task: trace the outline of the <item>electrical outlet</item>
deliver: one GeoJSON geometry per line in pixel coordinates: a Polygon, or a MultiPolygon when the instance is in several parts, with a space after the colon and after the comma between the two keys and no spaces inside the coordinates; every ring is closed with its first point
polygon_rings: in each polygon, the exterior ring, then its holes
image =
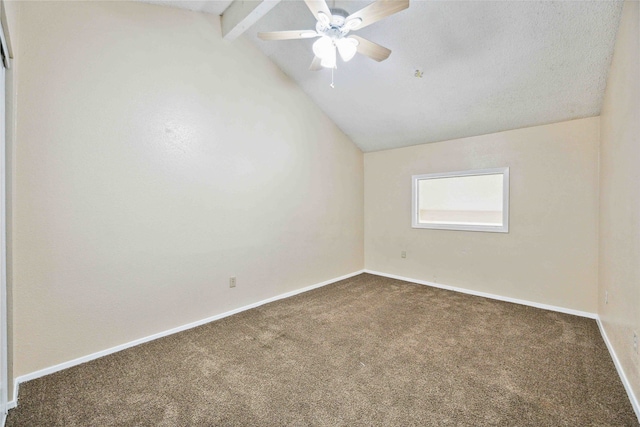
{"type": "Polygon", "coordinates": [[[638,354],[638,335],[635,331],[633,334],[633,348],[635,353],[638,354]]]}
{"type": "Polygon", "coordinates": [[[407,256],[407,255],[406,251],[401,251],[401,258],[406,258],[407,256]]]}
{"type": "Polygon", "coordinates": [[[605,304],[608,304],[608,291],[605,291],[605,304]]]}
{"type": "Polygon", "coordinates": [[[236,277],[234,276],[235,277],[230,277],[229,282],[229,287],[232,288],[236,287],[236,277]]]}

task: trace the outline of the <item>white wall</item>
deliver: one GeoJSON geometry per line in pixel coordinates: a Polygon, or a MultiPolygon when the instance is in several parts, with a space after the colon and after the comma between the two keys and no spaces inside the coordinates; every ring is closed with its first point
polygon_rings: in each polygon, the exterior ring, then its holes
{"type": "Polygon", "coordinates": [[[624,6],[606,91],[601,117],[600,188],[600,238],[598,311],[607,335],[637,398],[640,402],[640,356],[633,349],[633,332],[640,334],[640,65],[639,2],[627,1],[624,6]],[[608,305],[604,300],[604,292],[608,292],[608,305]]]}
{"type": "Polygon", "coordinates": [[[241,39],[231,44],[220,39],[219,17],[145,4],[126,2],[25,2],[20,5],[20,78],[18,84],[18,129],[16,149],[14,231],[14,375],[21,375],[299,288],[363,269],[363,156],[360,150],[328,119],[292,81],[250,43],[241,39]],[[228,279],[237,275],[237,288],[229,290],[228,279]]]}
{"type": "Polygon", "coordinates": [[[599,121],[596,117],[493,134],[365,154],[365,268],[375,271],[593,313],[596,313],[597,275],[598,149],[599,121]],[[510,166],[510,233],[493,233],[411,228],[411,175],[470,170],[510,166]],[[401,251],[407,251],[407,259],[401,259],[401,251]]]}

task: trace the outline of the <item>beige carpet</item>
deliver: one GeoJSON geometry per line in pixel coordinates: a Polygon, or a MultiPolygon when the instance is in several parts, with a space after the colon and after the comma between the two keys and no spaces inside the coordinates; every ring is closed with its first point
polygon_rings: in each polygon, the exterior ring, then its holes
{"type": "Polygon", "coordinates": [[[7,426],[372,426],[590,426],[638,426],[638,422],[594,320],[510,304],[364,274],[354,278],[249,311],[20,385],[19,407],[10,412],[7,426]]]}

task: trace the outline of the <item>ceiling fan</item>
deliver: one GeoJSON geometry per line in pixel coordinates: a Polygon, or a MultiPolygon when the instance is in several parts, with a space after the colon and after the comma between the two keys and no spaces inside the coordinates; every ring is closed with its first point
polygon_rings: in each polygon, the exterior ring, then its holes
{"type": "Polygon", "coordinates": [[[316,30],[301,30],[266,32],[258,33],[258,37],[266,41],[319,38],[313,45],[313,52],[315,56],[309,70],[318,70],[323,67],[332,69],[336,67],[337,52],[344,62],[351,60],[357,52],[379,62],[389,58],[391,50],[358,36],[349,34],[352,31],[358,30],[409,7],[409,0],[378,0],[358,11],[351,14],[340,8],[329,8],[325,0],[304,0],[306,4],[317,20],[316,30]]]}

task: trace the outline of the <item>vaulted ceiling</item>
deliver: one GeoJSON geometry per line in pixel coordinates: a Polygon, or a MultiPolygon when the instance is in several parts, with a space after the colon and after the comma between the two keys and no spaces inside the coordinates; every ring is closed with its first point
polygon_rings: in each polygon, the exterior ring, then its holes
{"type": "MultiPolygon", "coordinates": [[[[257,38],[258,31],[315,29],[315,19],[303,1],[284,1],[279,3],[244,33],[243,37],[248,37],[287,74],[292,77],[352,140],[365,152],[446,140],[599,115],[622,6],[621,1],[446,1],[412,0],[409,8],[361,30],[357,34],[392,50],[391,57],[380,63],[359,55],[346,64],[340,61],[334,73],[335,88],[330,88],[332,70],[308,71],[313,55],[311,47],[314,40],[264,41],[257,38]]],[[[231,1],[170,1],[154,0],[150,2],[168,4],[203,12],[221,14],[231,1]]],[[[329,6],[342,8],[351,13],[371,3],[366,1],[329,0],[329,6]]]]}

